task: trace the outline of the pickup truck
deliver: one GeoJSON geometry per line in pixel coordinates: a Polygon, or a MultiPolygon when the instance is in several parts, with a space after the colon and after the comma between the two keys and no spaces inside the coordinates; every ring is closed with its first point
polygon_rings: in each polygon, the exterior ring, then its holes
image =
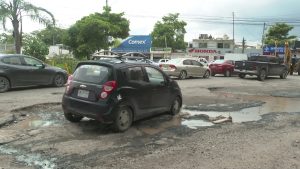
{"type": "Polygon", "coordinates": [[[288,68],[285,64],[284,66],[282,59],[276,57],[270,56],[253,56],[248,59],[249,60],[240,61],[236,61],[235,64],[234,71],[238,74],[240,78],[245,78],[246,75],[253,75],[257,76],[258,80],[263,81],[269,76],[280,76],[281,79],[286,79],[286,78],[288,74],[288,68]]]}

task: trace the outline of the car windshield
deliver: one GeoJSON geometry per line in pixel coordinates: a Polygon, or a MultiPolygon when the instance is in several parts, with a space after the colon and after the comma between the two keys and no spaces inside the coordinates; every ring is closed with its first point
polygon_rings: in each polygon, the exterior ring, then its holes
{"type": "Polygon", "coordinates": [[[97,84],[103,84],[108,81],[111,77],[112,73],[111,72],[111,68],[103,66],[97,65],[81,65],[81,66],[77,68],[73,75],[73,79],[76,81],[80,81],[85,82],[97,84]]]}
{"type": "Polygon", "coordinates": [[[172,59],[167,62],[169,64],[177,64],[181,63],[183,59],[179,58],[175,58],[177,59],[172,59]]]}

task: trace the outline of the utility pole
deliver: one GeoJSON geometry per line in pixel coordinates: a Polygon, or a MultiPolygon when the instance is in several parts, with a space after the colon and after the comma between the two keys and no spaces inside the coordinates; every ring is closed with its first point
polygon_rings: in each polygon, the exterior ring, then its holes
{"type": "Polygon", "coordinates": [[[235,19],[234,21],[234,12],[232,13],[233,17],[233,52],[234,54],[235,44],[235,36],[234,23],[235,19]]]}
{"type": "Polygon", "coordinates": [[[243,36],[242,45],[242,53],[244,53],[245,47],[245,40],[243,36]]]}
{"type": "Polygon", "coordinates": [[[262,40],[262,49],[264,45],[265,36],[264,34],[265,34],[266,23],[264,23],[263,27],[262,40]]]}

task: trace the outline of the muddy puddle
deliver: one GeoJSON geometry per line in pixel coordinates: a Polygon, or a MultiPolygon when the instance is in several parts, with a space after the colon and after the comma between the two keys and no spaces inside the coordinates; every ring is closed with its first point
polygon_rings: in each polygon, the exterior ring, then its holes
{"type": "Polygon", "coordinates": [[[216,117],[220,116],[227,117],[232,117],[232,123],[239,123],[253,121],[257,121],[261,119],[261,115],[270,113],[285,112],[300,112],[300,98],[285,98],[281,97],[261,96],[254,96],[244,95],[242,96],[235,96],[245,102],[249,101],[258,100],[264,102],[264,104],[260,106],[247,108],[236,111],[222,111],[222,107],[231,105],[222,104],[218,105],[220,111],[201,111],[201,106],[199,106],[198,110],[192,110],[186,109],[182,109],[182,113],[187,115],[183,119],[181,124],[190,128],[195,129],[205,126],[210,126],[215,125],[205,117],[216,117]]]}
{"type": "Polygon", "coordinates": [[[12,155],[15,157],[18,162],[27,164],[26,165],[26,166],[37,167],[43,169],[54,169],[56,166],[54,162],[57,159],[55,158],[47,158],[40,154],[36,153],[36,154],[24,152],[20,150],[17,149],[4,146],[0,146],[0,152],[1,154],[12,155]]]}

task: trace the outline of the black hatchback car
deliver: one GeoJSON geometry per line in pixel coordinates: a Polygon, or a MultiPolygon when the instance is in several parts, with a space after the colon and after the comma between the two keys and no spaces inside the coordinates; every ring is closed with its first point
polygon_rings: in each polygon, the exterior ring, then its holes
{"type": "Polygon", "coordinates": [[[173,115],[177,114],[180,111],[182,103],[182,98],[181,91],[176,81],[171,79],[157,67],[149,64],[138,63],[127,63],[121,60],[115,59],[104,59],[96,61],[85,61],[78,64],[72,76],[69,77],[66,89],[62,102],[65,118],[72,122],[78,122],[84,117],[92,118],[105,123],[111,123],[116,131],[124,131],[128,129],[134,121],[160,113],[168,112],[173,115]]]}
{"type": "Polygon", "coordinates": [[[0,92],[4,92],[12,88],[32,86],[43,85],[51,85],[59,87],[63,86],[67,80],[67,72],[61,68],[50,66],[35,58],[30,56],[14,54],[0,54],[0,92]]]}

